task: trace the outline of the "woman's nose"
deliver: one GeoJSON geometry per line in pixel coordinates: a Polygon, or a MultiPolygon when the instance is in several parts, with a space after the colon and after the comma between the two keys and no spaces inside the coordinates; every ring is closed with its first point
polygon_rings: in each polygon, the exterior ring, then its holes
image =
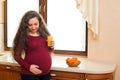
{"type": "Polygon", "coordinates": [[[35,27],[36,26],[32,25],[32,29],[35,29],[35,27]]]}

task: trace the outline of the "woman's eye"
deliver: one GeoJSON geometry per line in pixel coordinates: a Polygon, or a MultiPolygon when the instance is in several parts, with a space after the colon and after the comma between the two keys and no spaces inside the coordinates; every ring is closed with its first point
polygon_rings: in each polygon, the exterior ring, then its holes
{"type": "Polygon", "coordinates": [[[28,26],[32,26],[30,23],[28,26]]]}
{"type": "Polygon", "coordinates": [[[37,23],[33,25],[39,25],[37,23]]]}

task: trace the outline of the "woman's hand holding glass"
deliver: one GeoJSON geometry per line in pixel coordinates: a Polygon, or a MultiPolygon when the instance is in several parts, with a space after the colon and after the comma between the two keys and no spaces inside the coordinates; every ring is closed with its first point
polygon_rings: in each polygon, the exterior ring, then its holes
{"type": "Polygon", "coordinates": [[[54,41],[52,36],[48,36],[47,39],[47,43],[48,47],[54,48],[54,41]]]}

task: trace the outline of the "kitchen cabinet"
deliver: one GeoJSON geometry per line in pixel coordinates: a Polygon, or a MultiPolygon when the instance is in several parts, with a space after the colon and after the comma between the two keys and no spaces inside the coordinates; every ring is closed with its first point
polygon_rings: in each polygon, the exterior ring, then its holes
{"type": "Polygon", "coordinates": [[[96,74],[82,73],[69,72],[63,71],[51,70],[51,79],[49,80],[113,80],[113,75],[115,74],[112,73],[100,74],[96,74]]]}
{"type": "Polygon", "coordinates": [[[85,74],[83,73],[79,73],[71,72],[61,71],[51,70],[51,79],[49,80],[85,80],[85,74]]]}
{"type": "MultiPolygon", "coordinates": [[[[109,64],[101,63],[94,61],[84,59],[82,60],[81,58],[81,64],[77,67],[67,67],[65,62],[65,64],[64,65],[64,61],[66,58],[64,60],[65,55],[63,56],[61,56],[53,55],[52,59],[53,59],[51,70],[51,79],[49,80],[114,80],[115,74],[116,65],[114,64],[109,64]],[[57,62],[60,61],[59,63],[57,62]]],[[[12,59],[10,59],[11,54],[7,53],[5,55],[1,56],[0,57],[0,80],[21,80],[20,77],[20,65],[19,65],[12,59]]]]}
{"type": "MultiPolygon", "coordinates": [[[[0,64],[0,80],[21,80],[20,75],[20,67],[18,66],[10,65],[0,64]]],[[[49,80],[85,80],[85,74],[81,73],[68,72],[64,71],[59,71],[51,70],[51,79],[49,80]]]]}
{"type": "MultiPolygon", "coordinates": [[[[83,73],[71,72],[65,71],[51,70],[50,74],[51,72],[51,79],[49,80],[87,80],[85,79],[90,80],[113,80],[113,77],[114,73],[99,74],[94,74],[90,73],[92,74],[87,73],[83,73]]],[[[0,80],[21,80],[20,75],[20,66],[11,65],[7,64],[0,64],[0,80]]]]}
{"type": "Polygon", "coordinates": [[[89,80],[113,80],[113,77],[114,73],[108,73],[104,74],[106,73],[102,74],[94,74],[90,73],[92,74],[86,74],[86,79],[89,80]]]}
{"type": "Polygon", "coordinates": [[[20,67],[18,66],[12,65],[0,64],[0,80],[21,80],[20,75],[20,67]]]}

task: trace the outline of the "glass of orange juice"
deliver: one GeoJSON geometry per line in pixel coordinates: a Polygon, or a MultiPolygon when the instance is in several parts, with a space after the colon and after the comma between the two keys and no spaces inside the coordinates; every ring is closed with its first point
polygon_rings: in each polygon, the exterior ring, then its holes
{"type": "Polygon", "coordinates": [[[53,37],[52,36],[48,36],[47,39],[47,43],[48,47],[51,47],[51,42],[53,41],[53,37]]]}

